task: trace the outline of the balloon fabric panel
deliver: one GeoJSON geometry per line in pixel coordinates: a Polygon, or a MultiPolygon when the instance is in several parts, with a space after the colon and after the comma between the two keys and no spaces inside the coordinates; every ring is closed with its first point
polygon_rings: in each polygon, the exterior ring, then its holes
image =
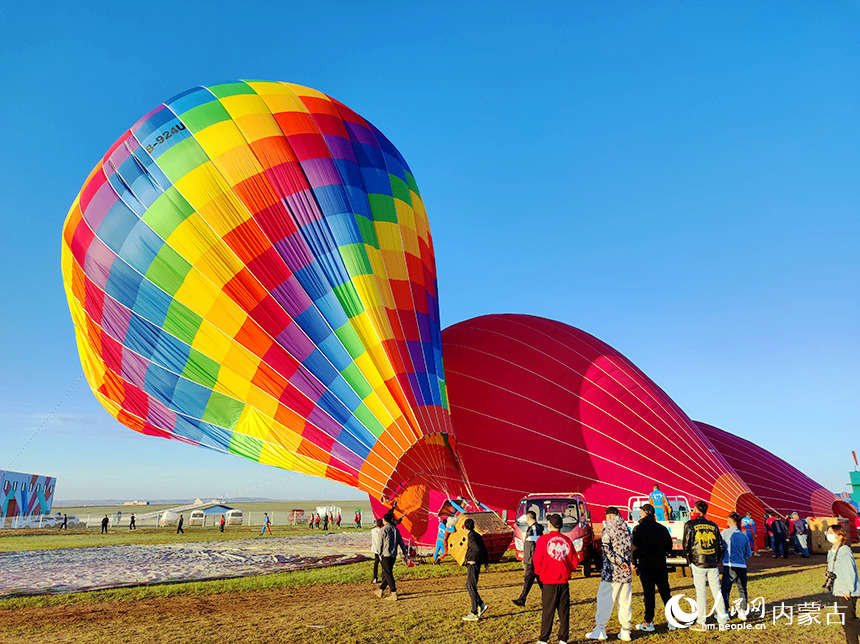
{"type": "Polygon", "coordinates": [[[364,489],[379,498],[390,497],[417,476],[442,488],[461,486],[450,442],[432,240],[417,185],[403,157],[377,129],[340,103],[312,89],[278,82],[249,81],[193,88],[150,111],[114,144],[86,181],[64,225],[62,268],[84,372],[98,400],[120,421],[135,430],[235,454],[264,463],[330,478],[364,489]]]}

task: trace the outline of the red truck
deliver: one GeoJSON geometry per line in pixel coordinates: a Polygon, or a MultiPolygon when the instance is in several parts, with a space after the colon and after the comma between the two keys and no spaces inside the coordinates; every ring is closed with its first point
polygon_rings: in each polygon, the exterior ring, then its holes
{"type": "Polygon", "coordinates": [[[527,528],[526,515],[527,511],[534,511],[538,521],[547,531],[548,527],[547,516],[555,513],[561,515],[563,522],[562,533],[569,537],[573,543],[577,558],[585,577],[589,577],[593,571],[600,569],[602,561],[599,540],[595,539],[589,510],[584,495],[577,493],[535,493],[527,496],[519,502],[514,523],[514,541],[518,560],[523,560],[523,539],[527,528]]]}

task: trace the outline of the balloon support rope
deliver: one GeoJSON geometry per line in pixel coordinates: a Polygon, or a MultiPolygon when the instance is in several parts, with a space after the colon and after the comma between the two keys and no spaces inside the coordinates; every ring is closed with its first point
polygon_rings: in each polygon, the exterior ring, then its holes
{"type": "Polygon", "coordinates": [[[42,421],[32,432],[29,437],[21,447],[12,459],[8,462],[7,469],[1,470],[5,474],[35,438],[38,434],[51,419],[65,400],[72,392],[83,377],[81,372],[66,392],[58,401],[54,407],[45,417],[42,421]]]}

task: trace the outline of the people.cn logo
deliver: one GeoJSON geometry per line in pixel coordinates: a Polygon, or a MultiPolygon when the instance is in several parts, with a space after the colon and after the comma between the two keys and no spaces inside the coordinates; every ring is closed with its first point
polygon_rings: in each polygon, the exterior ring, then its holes
{"type": "Polygon", "coordinates": [[[696,601],[681,594],[676,594],[666,603],[665,610],[665,614],[668,624],[676,628],[688,628],[698,619],[698,606],[696,601]],[[691,612],[687,613],[681,608],[680,603],[682,599],[686,602],[691,612]]]}

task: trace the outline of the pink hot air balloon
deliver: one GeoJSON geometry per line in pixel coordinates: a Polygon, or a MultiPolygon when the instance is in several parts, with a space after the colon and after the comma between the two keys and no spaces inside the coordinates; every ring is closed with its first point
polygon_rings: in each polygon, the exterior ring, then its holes
{"type": "Polygon", "coordinates": [[[856,518],[856,513],[850,505],[788,463],[756,444],[708,424],[696,421],[696,425],[750,488],[768,507],[783,515],[795,511],[804,516],[839,516],[851,519],[856,518]]]}
{"type": "Polygon", "coordinates": [[[526,315],[487,315],[462,322],[443,330],[443,349],[453,421],[458,438],[458,454],[476,497],[491,506],[513,510],[524,495],[539,492],[583,492],[598,516],[609,505],[625,506],[631,496],[648,494],[656,483],[666,495],[685,495],[691,504],[701,498],[710,504],[710,513],[721,521],[731,511],[752,512],[757,521],[763,521],[763,504],[670,397],[618,351],[583,331],[557,321],[526,315]]]}

